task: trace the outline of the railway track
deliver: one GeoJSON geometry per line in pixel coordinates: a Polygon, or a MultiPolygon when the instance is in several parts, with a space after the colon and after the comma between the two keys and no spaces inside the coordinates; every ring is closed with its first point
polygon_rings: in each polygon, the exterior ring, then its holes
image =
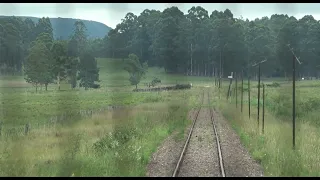
{"type": "MultiPolygon", "coordinates": [[[[201,106],[197,109],[195,117],[193,121],[193,123],[183,148],[178,161],[174,170],[172,177],[175,177],[180,176],[180,172],[181,166],[185,159],[185,155],[187,150],[188,149],[190,140],[193,135],[194,128],[198,121],[200,112],[203,108],[205,97],[205,91],[203,91],[202,94],[202,101],[201,106]]],[[[209,107],[210,117],[214,133],[215,138],[214,139],[217,149],[216,148],[217,154],[212,157],[216,159],[213,160],[213,162],[219,163],[219,172],[219,176],[224,177],[225,177],[225,173],[224,168],[222,154],[219,139],[218,132],[217,132],[213,116],[213,112],[212,108],[209,107]]],[[[210,104],[210,99],[209,92],[207,92],[207,101],[209,106],[210,104]]],[[[218,170],[216,169],[211,169],[211,171],[216,171],[218,170]]],[[[213,173],[216,174],[218,174],[217,172],[213,173]]]]}

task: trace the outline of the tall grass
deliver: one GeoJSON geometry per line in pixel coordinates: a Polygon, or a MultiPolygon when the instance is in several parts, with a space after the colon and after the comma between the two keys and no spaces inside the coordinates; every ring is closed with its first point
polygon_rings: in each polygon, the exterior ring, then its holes
{"type": "MultiPolygon", "coordinates": [[[[98,63],[101,70],[100,76],[102,89],[84,91],[83,89],[71,90],[69,84],[62,84],[62,91],[57,91],[57,85],[50,85],[48,91],[43,90],[35,93],[35,88],[25,83],[21,77],[0,77],[0,96],[3,103],[0,104],[2,127],[3,133],[0,137],[0,176],[144,176],[146,166],[152,154],[166,137],[174,132],[178,132],[177,137],[183,137],[185,127],[191,122],[187,117],[187,112],[193,107],[198,105],[198,94],[200,88],[195,87],[190,90],[165,92],[153,92],[133,93],[128,80],[128,75],[125,71],[117,70],[121,65],[121,61],[106,59],[99,59],[98,63]],[[120,105],[123,109],[99,111],[110,105],[120,105]],[[50,125],[46,123],[53,117],[60,117],[61,113],[63,118],[58,122],[50,125]],[[25,123],[31,123],[31,130],[27,136],[23,132],[25,123]],[[80,112],[93,110],[93,116],[82,116],[80,112]],[[17,129],[17,132],[7,134],[13,129],[17,129]]],[[[147,82],[155,76],[159,77],[164,84],[189,82],[190,79],[180,76],[166,76],[163,70],[150,67],[147,78],[143,80],[147,82]]],[[[206,78],[193,77],[190,81],[198,81],[194,84],[207,83],[210,79],[206,78]]]]}
{"type": "Polygon", "coordinates": [[[91,118],[78,121],[71,126],[62,126],[54,128],[40,128],[30,132],[29,136],[22,136],[0,137],[0,175],[3,176],[114,176],[145,176],[145,168],[151,155],[166,137],[175,131],[182,135],[186,126],[191,122],[186,116],[188,111],[197,100],[197,96],[187,91],[173,92],[173,97],[171,101],[147,103],[139,105],[135,107],[112,111],[107,111],[95,114],[91,118]]]}
{"type": "MultiPolygon", "coordinates": [[[[320,109],[319,98],[315,86],[316,82],[308,81],[314,86],[308,87],[306,82],[297,82],[296,107],[297,114],[296,125],[296,150],[292,149],[292,94],[291,84],[283,84],[278,88],[266,88],[266,98],[265,103],[266,107],[265,118],[265,133],[262,134],[261,126],[262,116],[260,116],[260,127],[257,126],[257,89],[252,87],[257,83],[253,82],[251,87],[251,118],[248,117],[248,107],[247,94],[245,92],[243,113],[240,112],[240,96],[238,100],[238,108],[236,108],[234,98],[228,102],[223,97],[219,102],[215,101],[215,105],[231,123],[239,135],[244,145],[248,148],[254,159],[262,164],[266,176],[320,176],[320,159],[318,155],[320,152],[320,141],[319,120],[320,114],[318,110],[320,109]]],[[[213,93],[215,97],[219,96],[216,88],[213,93]]],[[[262,106],[260,106],[260,115],[262,115],[262,106]]],[[[224,87],[223,92],[226,91],[226,87],[224,87]]]]}

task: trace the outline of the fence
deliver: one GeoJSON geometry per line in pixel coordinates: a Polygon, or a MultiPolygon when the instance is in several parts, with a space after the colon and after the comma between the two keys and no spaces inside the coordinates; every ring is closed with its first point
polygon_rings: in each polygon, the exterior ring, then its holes
{"type": "MultiPolygon", "coordinates": [[[[33,123],[35,124],[28,123],[24,125],[17,126],[11,127],[6,126],[6,124],[2,121],[0,121],[0,136],[6,137],[15,136],[25,136],[29,134],[32,129],[38,129],[41,127],[51,128],[56,126],[57,123],[63,122],[70,118],[69,114],[66,113],[51,117],[44,123],[33,123]]],[[[81,118],[79,119],[86,118],[91,118],[93,114],[95,114],[110,110],[121,109],[127,107],[125,106],[107,106],[107,107],[95,109],[81,110],[80,110],[75,114],[73,115],[78,115],[77,117],[81,118]]]]}

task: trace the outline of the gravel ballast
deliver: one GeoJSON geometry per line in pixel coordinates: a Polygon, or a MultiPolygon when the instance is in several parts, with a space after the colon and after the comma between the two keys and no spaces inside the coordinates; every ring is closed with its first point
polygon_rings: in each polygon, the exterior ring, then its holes
{"type": "MultiPolygon", "coordinates": [[[[221,175],[218,154],[215,134],[213,129],[212,122],[210,115],[210,109],[207,107],[203,107],[208,104],[208,94],[206,91],[204,97],[204,103],[200,112],[196,123],[183,159],[181,163],[180,171],[178,172],[177,176],[182,177],[220,177],[221,175]]],[[[232,128],[227,120],[224,119],[215,109],[213,112],[213,116],[216,128],[218,132],[222,154],[225,173],[226,177],[259,177],[263,176],[263,172],[261,166],[251,157],[249,153],[240,142],[240,138],[232,128]]],[[[174,133],[167,138],[153,155],[147,167],[147,176],[152,177],[167,177],[172,175],[189,132],[191,125],[189,125],[185,132],[183,140],[178,140],[175,137],[177,133],[174,133]]],[[[189,112],[189,118],[193,120],[196,116],[197,110],[193,110],[189,112]]]]}
{"type": "MultiPolygon", "coordinates": [[[[181,152],[183,148],[184,144],[189,132],[192,125],[191,123],[186,129],[184,133],[184,139],[178,139],[176,138],[177,132],[173,133],[167,138],[153,155],[147,167],[147,172],[146,176],[149,177],[168,177],[172,176],[173,173],[181,152]]],[[[196,110],[191,110],[189,113],[188,117],[193,120],[196,114],[196,110]]]]}
{"type": "MultiPolygon", "coordinates": [[[[211,176],[217,177],[221,176],[217,149],[217,145],[215,140],[215,136],[210,116],[210,112],[209,108],[204,108],[204,107],[200,110],[198,118],[194,127],[194,129],[182,163],[181,164],[180,170],[178,174],[179,177],[213,177],[211,176]]],[[[204,105],[208,104],[208,98],[206,92],[204,95],[204,105]]]]}
{"type": "Polygon", "coordinates": [[[228,121],[223,118],[223,116],[216,111],[213,111],[214,120],[219,137],[222,154],[225,171],[226,177],[259,177],[263,176],[263,171],[260,165],[251,157],[249,153],[241,143],[239,137],[231,126],[228,121]]]}

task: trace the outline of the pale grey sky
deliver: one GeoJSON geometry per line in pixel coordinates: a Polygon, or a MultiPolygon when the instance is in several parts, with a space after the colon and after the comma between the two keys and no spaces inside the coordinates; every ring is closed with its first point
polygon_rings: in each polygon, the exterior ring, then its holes
{"type": "Polygon", "coordinates": [[[264,16],[269,16],[273,14],[286,14],[294,16],[297,18],[301,18],[305,15],[313,15],[315,19],[320,19],[320,3],[0,3],[0,15],[6,15],[44,17],[59,17],[80,19],[97,21],[105,24],[113,28],[119,23],[126,13],[131,12],[138,15],[145,9],[151,9],[162,10],[171,6],[176,6],[185,13],[193,6],[201,6],[207,10],[210,15],[212,11],[217,10],[221,11],[227,8],[231,10],[235,17],[239,17],[241,16],[245,19],[247,18],[251,20],[257,17],[260,18],[264,16]]]}

